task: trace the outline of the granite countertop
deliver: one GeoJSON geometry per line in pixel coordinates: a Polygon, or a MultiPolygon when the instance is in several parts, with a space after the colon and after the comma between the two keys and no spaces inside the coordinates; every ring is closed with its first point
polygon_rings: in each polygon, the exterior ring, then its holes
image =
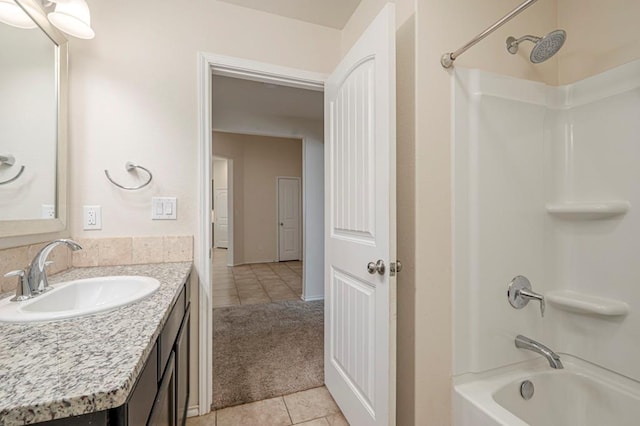
{"type": "Polygon", "coordinates": [[[179,295],[179,290],[191,271],[191,262],[85,268],[73,269],[49,278],[51,284],[77,279],[118,275],[142,275],[158,279],[161,285],[158,291],[143,300],[114,310],[83,317],[52,322],[24,324],[0,323],[0,426],[23,425],[99,411],[120,406],[125,402],[170,312],[170,308],[179,295]]]}

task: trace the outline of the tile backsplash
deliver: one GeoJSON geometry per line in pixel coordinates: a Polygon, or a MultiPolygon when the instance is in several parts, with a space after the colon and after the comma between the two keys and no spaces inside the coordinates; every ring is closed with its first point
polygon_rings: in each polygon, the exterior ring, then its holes
{"type": "Polygon", "coordinates": [[[95,239],[77,239],[78,244],[83,245],[83,249],[72,254],[72,267],[79,267],[123,265],[189,261],[193,261],[193,236],[160,236],[158,237],[126,237],[95,239]]]}
{"type": "MultiPolygon", "coordinates": [[[[107,266],[189,261],[193,261],[193,236],[160,236],[158,237],[127,237],[92,239],[75,239],[84,249],[72,253],[67,247],[61,246],[55,248],[47,259],[55,262],[48,268],[48,274],[54,274],[75,267],[107,266]]],[[[46,243],[32,245],[0,250],[0,293],[14,291],[18,283],[18,277],[4,278],[4,273],[18,269],[24,269],[35,255],[46,243]]]]}

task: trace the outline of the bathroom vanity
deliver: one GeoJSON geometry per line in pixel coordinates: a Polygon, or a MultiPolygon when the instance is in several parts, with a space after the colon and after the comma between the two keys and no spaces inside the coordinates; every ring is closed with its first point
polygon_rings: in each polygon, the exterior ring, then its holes
{"type": "Polygon", "coordinates": [[[153,277],[161,283],[158,291],[143,300],[114,310],[83,317],[44,323],[0,323],[0,411],[0,426],[33,424],[54,425],[155,425],[182,426],[185,421],[189,394],[190,292],[189,279],[192,265],[188,262],[173,263],[72,269],[49,279],[53,283],[102,276],[135,275],[153,277]]]}

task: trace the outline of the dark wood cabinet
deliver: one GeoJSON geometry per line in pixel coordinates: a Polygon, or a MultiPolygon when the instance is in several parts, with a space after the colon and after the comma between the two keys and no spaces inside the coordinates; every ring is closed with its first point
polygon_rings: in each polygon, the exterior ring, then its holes
{"type": "Polygon", "coordinates": [[[159,337],[158,338],[158,354],[159,358],[158,369],[158,381],[162,380],[162,375],[168,361],[170,355],[173,349],[185,315],[186,299],[186,288],[183,288],[175,303],[159,337]]]}
{"type": "Polygon", "coordinates": [[[118,415],[111,417],[111,425],[120,426],[138,426],[146,424],[150,426],[185,426],[186,416],[189,393],[190,343],[190,293],[187,289],[191,281],[187,279],[158,338],[155,346],[126,404],[111,411],[118,415]]]}
{"type": "Polygon", "coordinates": [[[113,410],[111,414],[112,424],[117,425],[142,425],[146,424],[150,412],[154,404],[156,395],[158,388],[157,377],[158,353],[156,344],[152,350],[142,372],[139,376],[128,399],[127,403],[113,410]]]}
{"type": "Polygon", "coordinates": [[[181,328],[175,343],[176,369],[176,384],[177,426],[184,426],[186,421],[186,417],[188,405],[190,383],[189,378],[190,341],[190,305],[186,311],[181,328]]]}
{"type": "Polygon", "coordinates": [[[144,366],[133,387],[125,404],[113,409],[41,423],[37,425],[48,426],[79,426],[83,425],[102,426],[185,426],[189,392],[190,346],[190,279],[187,278],[164,326],[144,366]]]}
{"type": "Polygon", "coordinates": [[[171,350],[169,357],[157,395],[147,425],[150,426],[176,426],[176,416],[177,412],[176,399],[176,388],[175,353],[171,350]]]}

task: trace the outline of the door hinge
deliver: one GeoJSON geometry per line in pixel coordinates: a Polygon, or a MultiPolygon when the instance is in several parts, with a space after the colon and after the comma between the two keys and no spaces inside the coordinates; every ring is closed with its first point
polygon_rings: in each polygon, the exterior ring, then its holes
{"type": "Polygon", "coordinates": [[[209,259],[213,258],[212,257],[212,248],[209,248],[209,259]]]}
{"type": "Polygon", "coordinates": [[[395,262],[391,262],[390,267],[390,276],[394,276],[398,273],[402,271],[402,263],[398,260],[395,262]]]}

